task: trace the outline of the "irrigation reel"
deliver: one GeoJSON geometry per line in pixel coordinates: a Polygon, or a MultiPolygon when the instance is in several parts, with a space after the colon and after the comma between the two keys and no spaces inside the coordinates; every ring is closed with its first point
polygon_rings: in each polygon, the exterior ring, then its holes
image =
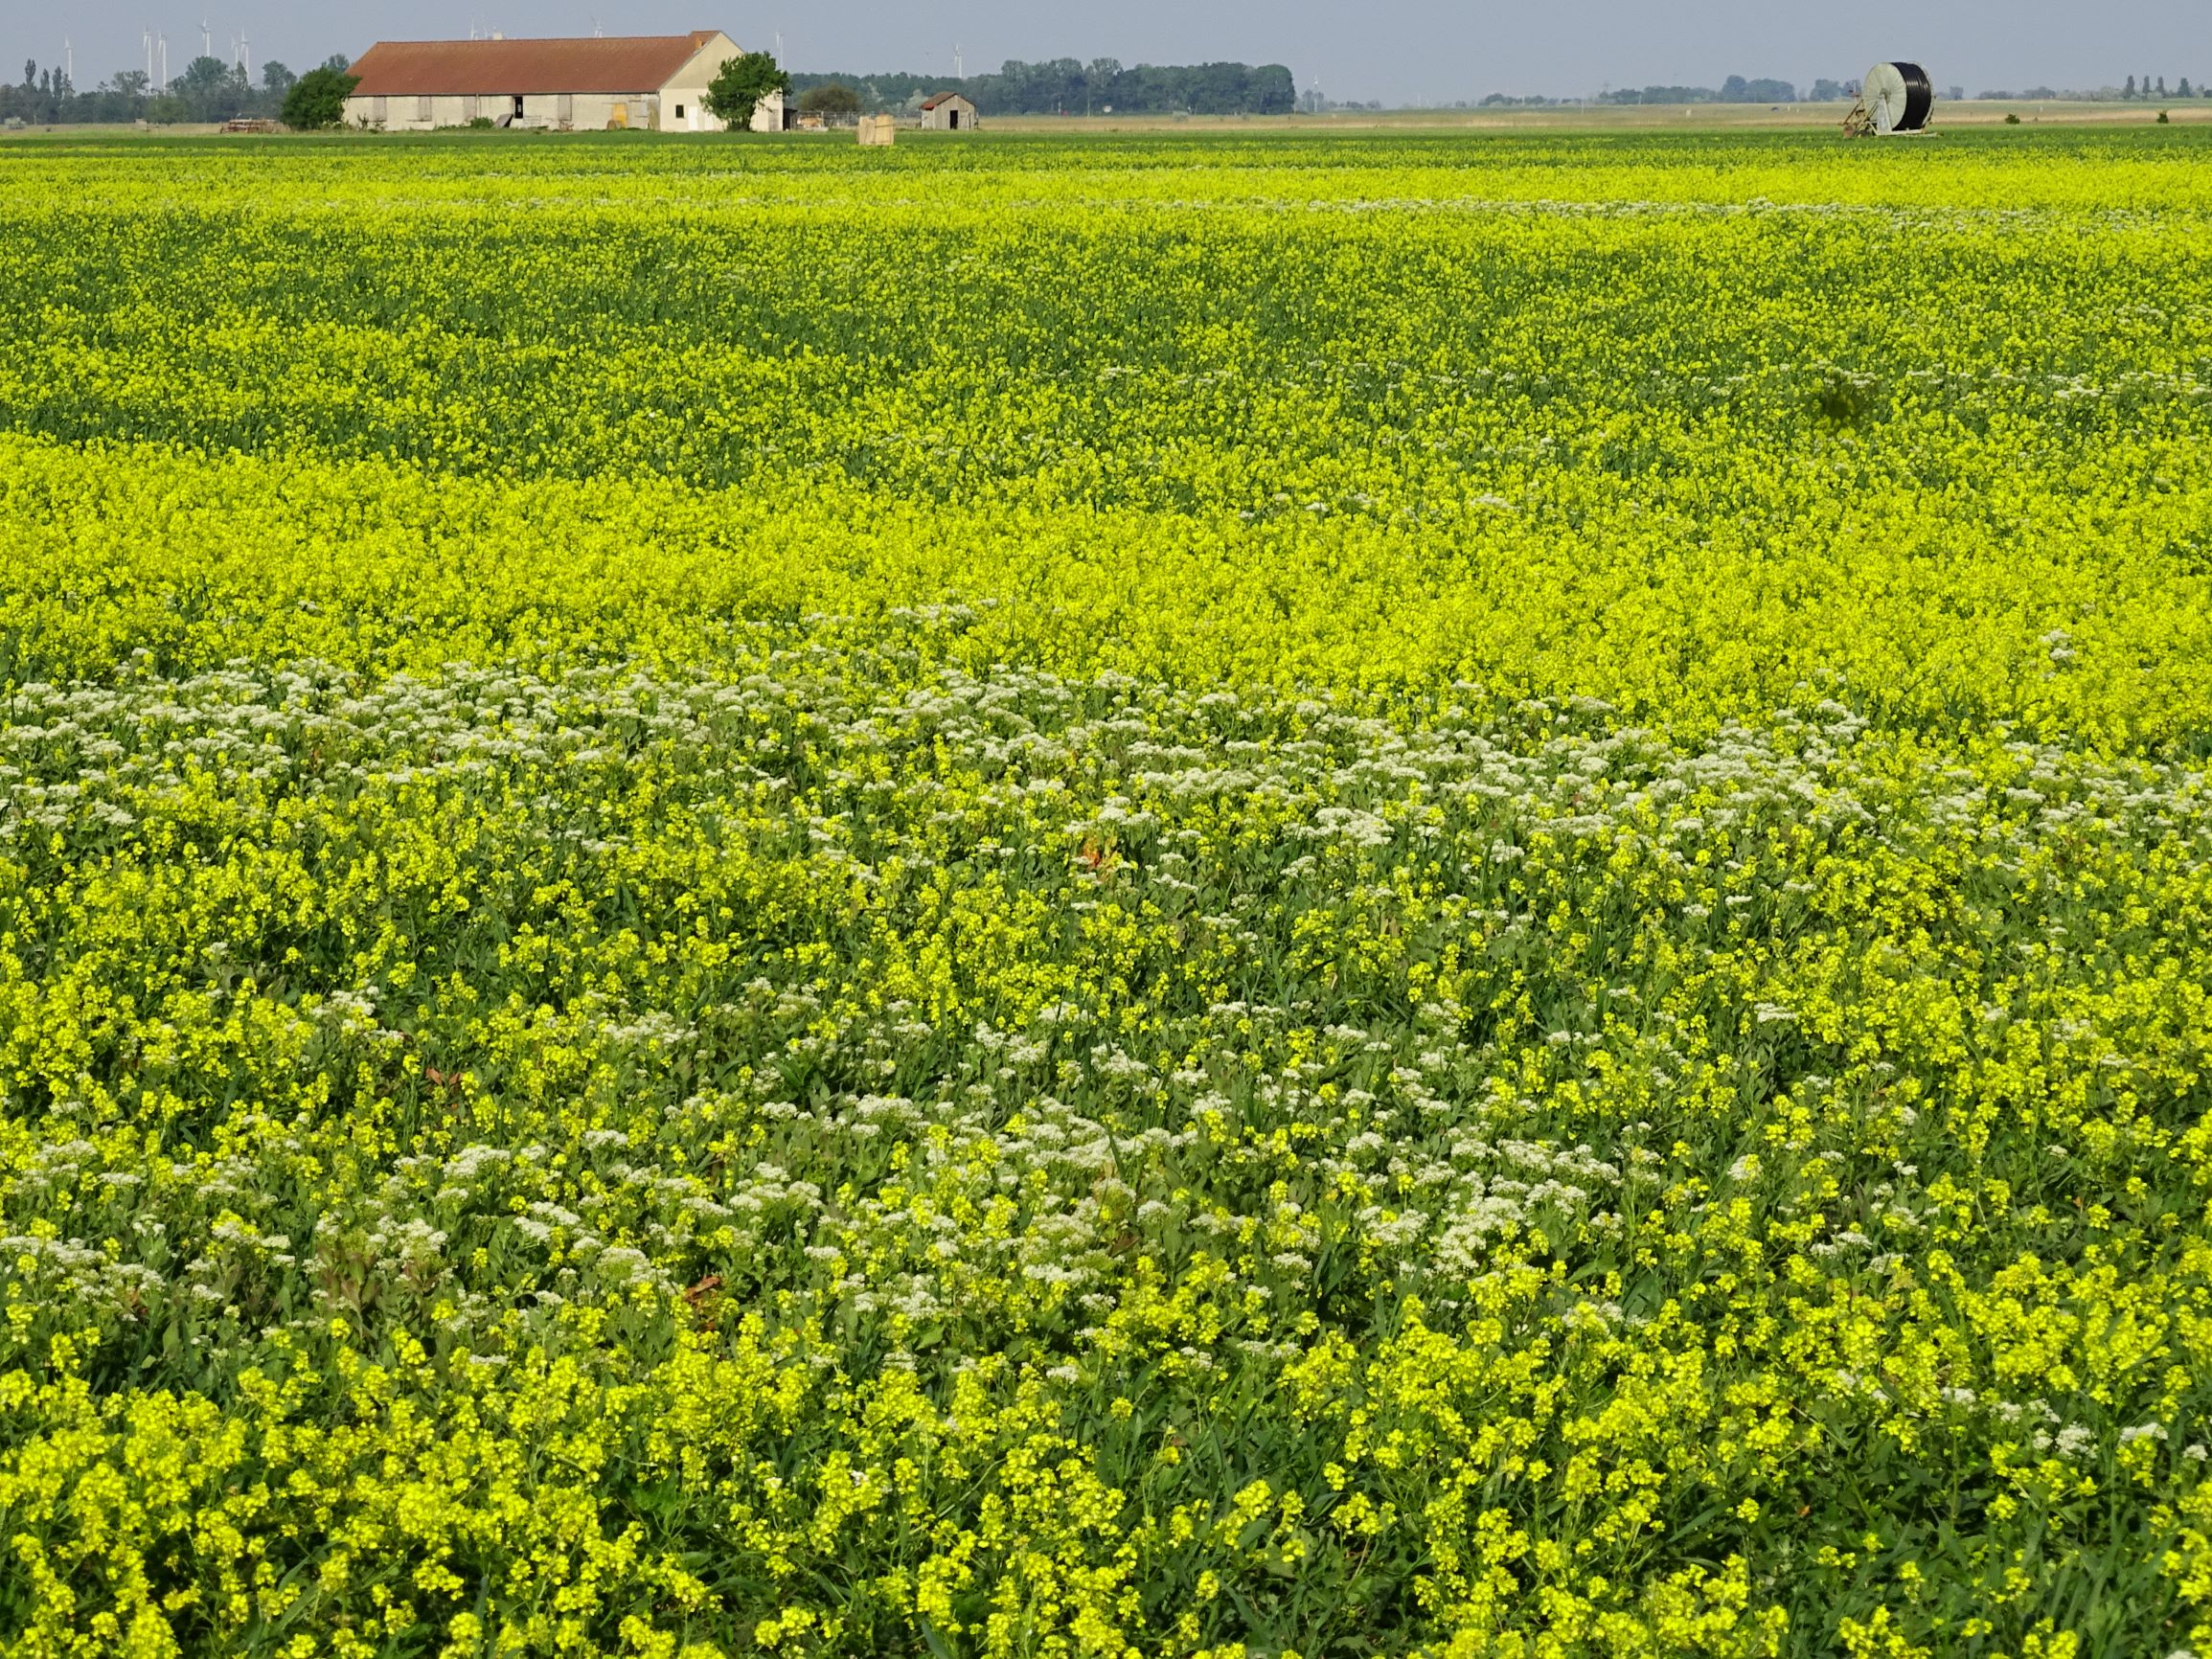
{"type": "Polygon", "coordinates": [[[1843,124],[1846,136],[1925,136],[1930,132],[1935,99],[1932,85],[1921,65],[1903,61],[1878,62],[1864,77],[1859,97],[1843,124]]]}

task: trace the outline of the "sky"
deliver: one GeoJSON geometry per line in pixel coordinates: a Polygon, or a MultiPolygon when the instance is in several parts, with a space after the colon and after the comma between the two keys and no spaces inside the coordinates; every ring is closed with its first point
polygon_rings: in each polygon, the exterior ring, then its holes
{"type": "Polygon", "coordinates": [[[0,74],[28,58],[58,65],[70,41],[80,87],[143,62],[142,33],[166,34],[172,73],[198,53],[205,20],[216,56],[228,60],[242,31],[256,70],[271,57],[301,70],[338,51],[356,57],[376,39],[465,36],[471,26],[516,34],[658,34],[718,26],[749,49],[777,47],[792,70],[941,74],[987,72],[1007,58],[1115,57],[1129,64],[1229,60],[1288,63],[1300,84],[1339,100],[1446,103],[1499,92],[1575,97],[1627,84],[1717,84],[1727,76],[1850,79],[1882,57],[1922,61],[1939,88],[2093,87],[2138,76],[2212,80],[2212,0],[1539,0],[1508,5],[1483,0],[373,0],[343,6],[283,0],[0,0],[0,74]]]}

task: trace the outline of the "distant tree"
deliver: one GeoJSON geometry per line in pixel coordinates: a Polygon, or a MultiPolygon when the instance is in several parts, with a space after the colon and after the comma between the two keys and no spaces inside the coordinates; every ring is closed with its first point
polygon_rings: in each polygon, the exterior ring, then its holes
{"type": "Polygon", "coordinates": [[[2127,79],[2122,97],[2132,99],[2136,94],[2136,84],[2135,78],[2131,74],[2127,79]]]}
{"type": "Polygon", "coordinates": [[[2193,96],[2190,80],[2187,77],[2181,77],[2178,82],[2177,95],[2181,98],[2188,98],[2193,96]]]}
{"type": "Polygon", "coordinates": [[[2162,99],[2168,95],[2165,78],[2159,75],[2156,84],[2156,96],[2162,99]]]}
{"type": "Polygon", "coordinates": [[[801,97],[800,108],[807,113],[839,121],[858,116],[862,102],[857,92],[841,82],[832,81],[809,88],[801,97]]]}
{"type": "Polygon", "coordinates": [[[705,105],[709,112],[734,131],[749,130],[756,108],[766,97],[790,91],[790,80],[767,52],[751,52],[724,61],[706,91],[705,105]]]}
{"type": "Polygon", "coordinates": [[[193,120],[210,121],[231,116],[250,91],[241,73],[216,57],[203,55],[194,58],[169,88],[185,102],[193,120]]]}
{"type": "Polygon", "coordinates": [[[150,81],[146,72],[141,70],[130,70],[119,73],[114,79],[113,85],[116,92],[124,98],[134,100],[146,98],[150,90],[150,81]]]}
{"type": "Polygon", "coordinates": [[[1729,76],[1724,82],[1720,92],[1721,102],[1734,103],[1772,103],[1792,102],[1796,101],[1795,88],[1791,83],[1774,79],[1747,80],[1741,76],[1729,76]]]}
{"type": "Polygon", "coordinates": [[[23,88],[26,93],[31,93],[36,90],[38,75],[38,67],[34,59],[27,59],[24,68],[23,88]]]}
{"type": "Polygon", "coordinates": [[[341,75],[348,73],[351,68],[351,59],[347,55],[340,53],[331,55],[321,67],[341,75]]]}
{"type": "Polygon", "coordinates": [[[345,102],[358,84],[359,78],[325,65],[298,78],[286,93],[281,109],[284,123],[297,130],[325,130],[338,126],[344,119],[345,102]]]}
{"type": "Polygon", "coordinates": [[[1296,96],[1294,79],[1287,65],[1267,64],[1253,70],[1247,80],[1247,106],[1253,114],[1288,114],[1295,105],[1296,96]]]}
{"type": "Polygon", "coordinates": [[[299,78],[282,62],[272,59],[264,64],[262,79],[264,90],[280,99],[290,90],[299,78]]]}
{"type": "Polygon", "coordinates": [[[1846,96],[1842,83],[1832,79],[1819,79],[1814,81],[1808,97],[1811,102],[1838,102],[1846,96]]]}

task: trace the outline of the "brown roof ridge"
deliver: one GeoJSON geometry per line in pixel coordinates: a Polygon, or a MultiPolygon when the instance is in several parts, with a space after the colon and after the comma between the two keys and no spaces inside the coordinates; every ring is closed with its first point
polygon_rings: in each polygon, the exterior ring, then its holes
{"type": "Polygon", "coordinates": [[[490,36],[416,39],[376,42],[376,46],[434,47],[459,46],[464,47],[572,45],[615,46],[639,42],[687,42],[696,48],[722,32],[718,30],[692,31],[685,35],[652,34],[623,35],[506,36],[495,38],[490,36]]]}
{"type": "Polygon", "coordinates": [[[377,41],[352,67],[358,79],[354,97],[488,95],[575,93],[639,94],[659,90],[722,31],[707,30],[675,35],[582,36],[460,40],[377,41]]]}

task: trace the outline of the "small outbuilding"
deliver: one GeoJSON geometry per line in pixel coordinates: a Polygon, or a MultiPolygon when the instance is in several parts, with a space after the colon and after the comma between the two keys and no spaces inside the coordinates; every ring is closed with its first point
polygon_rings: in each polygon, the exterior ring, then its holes
{"type": "Polygon", "coordinates": [[[963,95],[956,93],[941,93],[924,101],[921,107],[921,126],[924,130],[973,131],[978,126],[978,113],[975,105],[963,95]]]}
{"type": "MultiPolygon", "coordinates": [[[[689,35],[378,42],[351,67],[359,81],[346,102],[347,125],[394,131],[422,131],[487,121],[501,126],[571,131],[629,127],[674,132],[721,132],[726,125],[704,108],[707,88],[726,61],[742,54],[735,40],[721,31],[695,31],[689,35]]],[[[776,132],[785,126],[784,99],[776,94],[756,108],[752,129],[776,132]]]]}

